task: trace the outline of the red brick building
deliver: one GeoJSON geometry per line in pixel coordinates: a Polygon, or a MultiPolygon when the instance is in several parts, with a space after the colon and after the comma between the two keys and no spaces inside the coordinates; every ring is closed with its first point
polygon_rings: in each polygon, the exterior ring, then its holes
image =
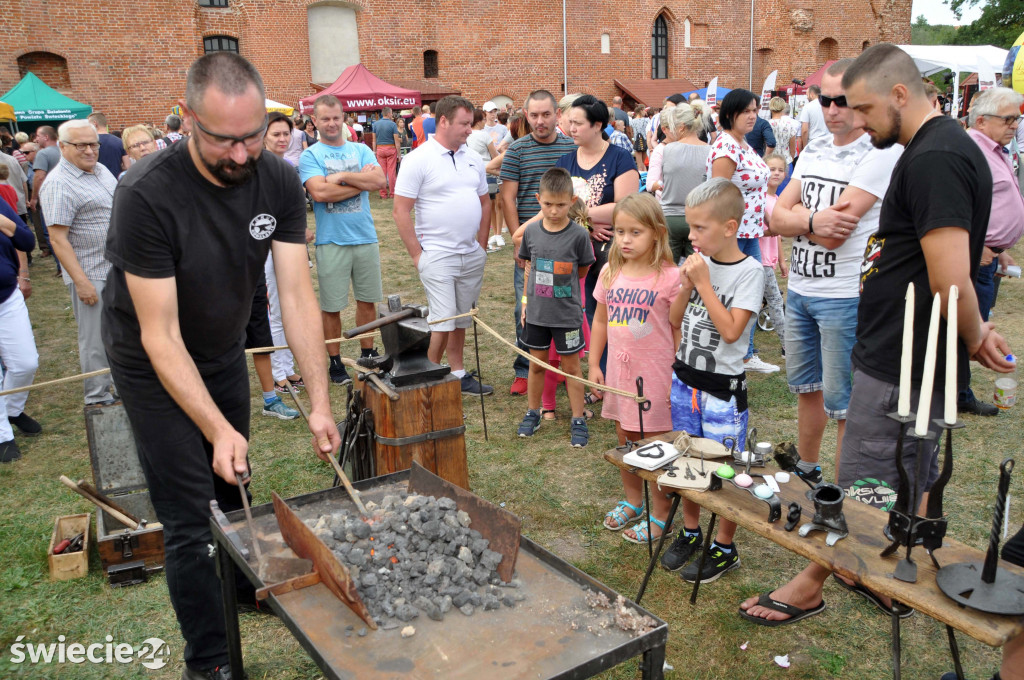
{"type": "Polygon", "coordinates": [[[613,82],[685,78],[700,86],[716,75],[723,87],[760,87],[766,73],[779,68],[779,86],[814,72],[825,60],[857,55],[865,46],[879,42],[909,43],[911,0],[719,0],[698,6],[674,0],[623,0],[613,3],[565,0],[565,34],[561,3],[530,0],[495,3],[460,0],[118,0],[82,1],[13,0],[5,6],[5,19],[0,25],[0,91],[8,90],[29,70],[57,89],[108,114],[115,128],[138,122],[160,122],[183,93],[186,69],[192,60],[211,49],[235,49],[255,63],[265,79],[268,97],[292,105],[314,91],[313,83],[329,84],[347,66],[360,61],[384,80],[419,81],[431,91],[457,90],[476,102],[505,97],[520,102],[530,90],[544,86],[559,96],[567,80],[569,92],[589,92],[608,99],[621,92],[613,82]]]}

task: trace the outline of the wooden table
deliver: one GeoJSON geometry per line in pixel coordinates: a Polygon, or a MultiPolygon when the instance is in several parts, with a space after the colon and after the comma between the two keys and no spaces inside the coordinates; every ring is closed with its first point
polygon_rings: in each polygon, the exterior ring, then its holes
{"type": "MultiPolygon", "coordinates": [[[[942,593],[935,582],[936,568],[922,546],[912,552],[919,569],[916,583],[909,583],[895,579],[892,573],[905,552],[901,549],[886,559],[878,555],[889,543],[882,532],[888,521],[888,512],[847,498],[842,507],[851,533],[832,547],[825,546],[825,532],[813,532],[801,538],[796,528],[791,533],[784,530],[787,506],[792,502],[800,503],[803,515],[800,524],[810,521],[814,513],[813,502],[806,497],[807,485],[793,475],[789,483],[781,485],[782,520],[768,523],[768,505],[745,490],[726,482],[718,492],[677,489],[662,489],[674,492],[672,515],[681,498],[695,502],[713,513],[705,540],[710,543],[716,514],[836,573],[863,585],[877,594],[891,598],[912,607],[946,625],[953,655],[959,667],[953,628],[991,646],[1000,647],[1024,631],[1024,618],[988,614],[961,606],[942,593]]],[[[984,561],[985,553],[947,537],[934,556],[941,565],[984,561]]],[[[647,483],[656,483],[662,471],[647,471],[631,467],[622,460],[624,450],[612,449],[604,454],[605,459],[620,468],[637,474],[647,483]]],[[[899,677],[899,618],[893,615],[894,677],[899,677]]],[[[654,550],[647,576],[653,571],[664,540],[654,550]]],[[[998,566],[1023,575],[1024,570],[1001,560],[998,566]]],[[[677,432],[644,441],[659,439],[674,441],[677,432]]],[[[635,600],[639,604],[647,581],[646,577],[635,600]]],[[[707,465],[709,471],[718,467],[723,461],[717,460],[707,465]]],[[[700,579],[694,586],[691,602],[695,602],[700,579]]],[[[777,471],[775,466],[755,470],[770,473],[777,471]]]]}

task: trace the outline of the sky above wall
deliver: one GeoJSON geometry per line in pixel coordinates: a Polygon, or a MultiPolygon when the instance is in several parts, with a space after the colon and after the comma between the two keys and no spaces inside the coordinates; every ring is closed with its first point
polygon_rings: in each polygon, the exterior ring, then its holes
{"type": "Polygon", "coordinates": [[[981,13],[980,7],[984,4],[985,0],[980,0],[978,5],[964,9],[961,20],[957,20],[947,4],[941,0],[913,0],[912,21],[916,21],[917,16],[924,15],[930,25],[963,25],[971,23],[979,17],[981,13]]]}

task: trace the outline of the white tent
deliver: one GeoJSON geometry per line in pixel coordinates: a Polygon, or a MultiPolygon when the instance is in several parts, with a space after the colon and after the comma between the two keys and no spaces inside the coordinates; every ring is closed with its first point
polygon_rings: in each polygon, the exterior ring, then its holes
{"type": "Polygon", "coordinates": [[[268,112],[279,112],[291,117],[294,113],[294,108],[270,99],[265,99],[265,107],[268,112]]]}
{"type": "Polygon", "coordinates": [[[900,48],[912,57],[923,75],[930,75],[948,68],[952,71],[954,79],[952,111],[957,111],[959,102],[959,72],[984,72],[991,69],[1000,74],[1009,51],[989,45],[972,46],[950,45],[899,45],[900,48]]]}

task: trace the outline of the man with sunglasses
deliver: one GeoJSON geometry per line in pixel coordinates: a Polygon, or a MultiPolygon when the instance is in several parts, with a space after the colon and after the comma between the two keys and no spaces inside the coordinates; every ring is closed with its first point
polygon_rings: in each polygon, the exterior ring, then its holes
{"type": "MultiPolygon", "coordinates": [[[[100,142],[96,130],[88,120],[70,120],[58,128],[58,145],[62,158],[47,175],[40,192],[40,201],[52,248],[63,268],[63,281],[69,288],[73,312],[77,322],[80,366],[83,373],[107,368],[108,364],[100,334],[103,305],[102,297],[111,266],[103,253],[109,227],[113,194],[117,184],[115,176],[99,161],[100,142]]],[[[113,402],[111,377],[107,374],[88,378],[84,382],[84,398],[87,405],[113,402]]]]}
{"type": "Polygon", "coordinates": [[[786,358],[788,386],[798,399],[798,448],[801,458],[799,473],[815,483],[823,480],[818,462],[823,435],[829,418],[837,422],[836,453],[838,462],[851,392],[851,354],[856,337],[860,267],[868,237],[878,229],[881,201],[902,147],[875,150],[864,130],[853,126],[853,112],[848,108],[840,79],[854,59],[843,59],[830,66],[823,76],[819,100],[830,135],[812,140],[797,161],[791,181],[779,199],[769,221],[772,233],[793,237],[786,315],[786,358]]]}
{"type": "MultiPolygon", "coordinates": [[[[250,63],[234,53],[216,52],[201,57],[189,68],[183,114],[193,131],[188,139],[139,160],[118,186],[106,252],[113,266],[105,296],[103,339],[133,432],[157,518],[164,526],[168,590],[185,642],[183,680],[230,680],[224,615],[209,526],[210,501],[216,499],[224,511],[241,507],[236,475],[247,478],[250,393],[243,339],[255,291],[269,251],[273,253],[287,340],[300,366],[311,405],[309,424],[316,453],[326,460],[341,444],[328,399],[322,332],[305,250],[305,198],[294,168],[263,148],[267,122],[262,77],[250,63]]],[[[252,587],[240,576],[240,596],[255,603],[252,587]]]]}

